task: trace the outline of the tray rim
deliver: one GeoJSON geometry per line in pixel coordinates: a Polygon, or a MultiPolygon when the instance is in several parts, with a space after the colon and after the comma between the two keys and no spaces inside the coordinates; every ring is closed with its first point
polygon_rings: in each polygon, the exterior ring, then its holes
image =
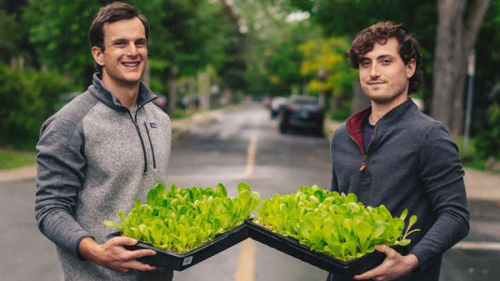
{"type": "MultiPolygon", "coordinates": [[[[274,240],[280,239],[285,240],[291,244],[286,245],[301,250],[306,254],[315,258],[320,259],[326,262],[331,263],[335,263],[339,266],[342,266],[343,269],[348,269],[356,264],[360,263],[364,260],[370,259],[379,252],[375,251],[370,253],[368,253],[361,257],[348,261],[344,261],[340,260],[321,252],[314,251],[309,248],[305,245],[301,244],[297,239],[274,232],[268,228],[254,222],[253,218],[245,219],[245,222],[252,231],[258,231],[264,234],[268,234],[272,235],[274,240]]],[[[399,249],[403,250],[408,247],[399,246],[395,245],[396,246],[388,246],[394,249],[399,249]]],[[[249,237],[254,240],[256,240],[251,236],[249,231],[249,237]]]]}
{"type": "MultiPolygon", "coordinates": [[[[162,254],[171,256],[182,259],[191,256],[204,249],[211,246],[219,241],[224,240],[228,236],[245,228],[246,227],[245,222],[242,223],[227,231],[218,235],[213,239],[187,252],[181,253],[168,250],[164,250],[154,246],[154,245],[140,241],[135,245],[131,245],[133,246],[150,249],[162,254]]],[[[119,230],[108,235],[108,237],[117,237],[122,236],[123,233],[119,230]]],[[[248,235],[245,236],[248,238],[248,235]]]]}

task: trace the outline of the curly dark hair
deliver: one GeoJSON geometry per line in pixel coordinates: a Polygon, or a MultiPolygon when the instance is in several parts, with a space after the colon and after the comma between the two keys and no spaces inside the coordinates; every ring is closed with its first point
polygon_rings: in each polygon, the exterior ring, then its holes
{"type": "Polygon", "coordinates": [[[363,55],[373,50],[374,44],[377,43],[382,45],[386,44],[388,39],[395,38],[399,43],[399,53],[406,66],[412,59],[416,61],[416,70],[414,75],[410,78],[409,85],[409,94],[416,92],[419,88],[422,76],[421,66],[422,56],[419,51],[419,44],[416,39],[409,35],[408,29],[402,24],[396,24],[392,22],[381,22],[366,28],[358,33],[352,43],[351,48],[346,52],[349,59],[350,66],[355,69],[359,69],[360,60],[363,55]]]}
{"type": "MultiPolygon", "coordinates": [[[[114,2],[101,8],[93,21],[89,30],[89,40],[91,47],[97,46],[103,51],[105,50],[104,43],[104,32],[103,28],[106,23],[112,23],[121,20],[127,19],[131,19],[137,17],[141,21],[144,26],[146,39],[149,39],[149,24],[147,18],[143,15],[133,6],[127,3],[119,2],[114,2]]],[[[102,67],[94,62],[94,66],[98,72],[102,72],[102,67]]]]}

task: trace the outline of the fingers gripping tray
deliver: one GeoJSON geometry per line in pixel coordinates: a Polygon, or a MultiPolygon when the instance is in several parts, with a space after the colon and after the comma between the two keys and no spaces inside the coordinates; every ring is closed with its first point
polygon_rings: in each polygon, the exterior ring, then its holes
{"type": "MultiPolygon", "coordinates": [[[[125,247],[129,250],[150,249],[156,251],[157,255],[144,257],[139,259],[140,262],[154,266],[170,269],[178,271],[182,271],[215,255],[231,247],[248,238],[247,229],[245,223],[240,225],[218,236],[211,241],[197,248],[185,253],[178,253],[166,250],[163,250],[146,243],[140,242],[137,245],[125,247]]],[[[110,238],[120,236],[122,232],[115,232],[110,235],[110,238]]]]}
{"type": "MultiPolygon", "coordinates": [[[[307,247],[301,244],[295,239],[277,234],[266,228],[255,223],[251,220],[246,219],[245,223],[248,227],[248,236],[254,240],[308,263],[331,273],[338,278],[351,278],[355,275],[365,272],[381,264],[385,257],[385,255],[376,251],[354,260],[346,262],[335,259],[325,254],[312,251],[307,247]]],[[[399,252],[403,252],[406,248],[399,247],[393,248],[399,252]]]]}

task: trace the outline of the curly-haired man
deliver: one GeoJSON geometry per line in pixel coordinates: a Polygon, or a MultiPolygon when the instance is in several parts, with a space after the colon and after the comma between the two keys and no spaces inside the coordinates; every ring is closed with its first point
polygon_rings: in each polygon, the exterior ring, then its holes
{"type": "Polygon", "coordinates": [[[351,66],[359,71],[359,77],[362,88],[371,101],[370,106],[352,116],[336,130],[331,142],[332,176],[332,191],[357,194],[360,201],[372,206],[385,205],[394,215],[399,216],[405,208],[418,217],[415,228],[422,229],[409,237],[412,241],[407,255],[403,255],[388,246],[376,245],[376,250],[385,254],[386,258],[380,266],[354,277],[357,280],[438,280],[443,253],[467,235],[469,228],[469,215],[463,178],[464,174],[456,145],[443,125],[419,111],[408,95],[419,89],[421,58],[417,41],[408,34],[408,30],[402,25],[389,22],[382,22],[371,26],[358,33],[351,46],[348,55],[351,66]]]}

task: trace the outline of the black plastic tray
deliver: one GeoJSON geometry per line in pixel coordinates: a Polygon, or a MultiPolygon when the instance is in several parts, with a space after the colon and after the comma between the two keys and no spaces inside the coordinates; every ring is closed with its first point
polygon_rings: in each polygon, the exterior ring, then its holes
{"type": "MultiPolygon", "coordinates": [[[[248,238],[247,228],[244,223],[218,236],[211,241],[197,248],[182,254],[157,248],[149,244],[141,242],[133,246],[126,246],[126,248],[130,250],[147,249],[152,249],[158,253],[154,256],[149,256],[138,259],[140,262],[159,267],[161,267],[178,271],[182,271],[198,263],[219,253],[248,238]]],[[[109,238],[121,236],[122,232],[116,232],[109,235],[109,238]]]]}
{"type": "MultiPolygon", "coordinates": [[[[255,223],[248,218],[245,223],[248,227],[248,233],[249,237],[255,240],[289,255],[315,266],[331,273],[338,278],[351,278],[355,275],[360,274],[381,264],[385,258],[384,254],[376,251],[352,261],[346,262],[335,259],[325,254],[311,251],[309,248],[301,244],[295,239],[277,234],[266,228],[255,223]]],[[[407,247],[391,247],[404,255],[407,250],[407,247]]]]}

